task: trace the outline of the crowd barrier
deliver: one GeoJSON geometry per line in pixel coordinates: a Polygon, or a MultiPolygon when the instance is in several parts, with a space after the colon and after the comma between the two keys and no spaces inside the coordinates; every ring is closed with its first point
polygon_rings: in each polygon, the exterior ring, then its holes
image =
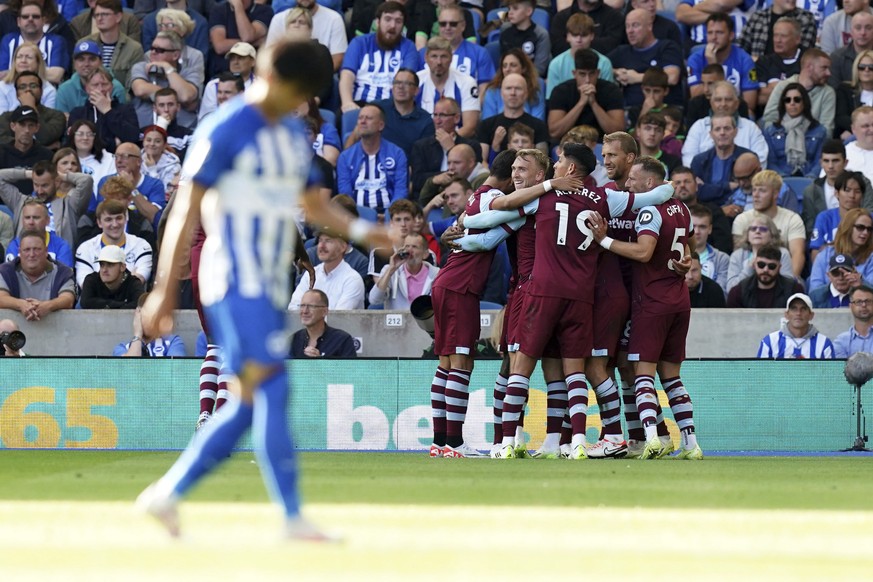
{"type": "MultiPolygon", "coordinates": [[[[192,436],[199,410],[198,391],[199,360],[183,359],[5,358],[0,360],[0,448],[159,450],[183,448],[192,436]]],[[[683,379],[694,401],[694,413],[699,439],[705,451],[830,451],[851,446],[855,432],[853,389],[843,378],[843,361],[691,360],[683,365],[683,379]]],[[[292,404],[288,409],[297,448],[312,450],[424,450],[431,442],[429,389],[436,362],[431,360],[363,359],[288,362],[292,370],[292,404]]],[[[479,449],[488,447],[492,434],[492,391],[498,360],[481,360],[474,369],[465,435],[468,442],[479,449]]],[[[545,434],[545,386],[539,370],[534,375],[525,427],[532,447],[538,446],[545,434]]],[[[601,422],[595,405],[590,408],[588,441],[596,440],[601,422]]],[[[676,439],[676,428],[671,418],[667,423],[676,439]]],[[[248,436],[240,448],[251,448],[248,436]]],[[[665,412],[669,409],[661,391],[665,412]]]]}

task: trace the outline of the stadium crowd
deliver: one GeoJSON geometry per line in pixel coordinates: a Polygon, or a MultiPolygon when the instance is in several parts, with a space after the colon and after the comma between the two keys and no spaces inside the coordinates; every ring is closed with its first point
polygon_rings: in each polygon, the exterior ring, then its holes
{"type": "MultiPolygon", "coordinates": [[[[715,4],[706,0],[405,0],[276,0],[272,3],[250,0],[6,0],[0,18],[0,253],[9,264],[0,280],[0,305],[37,320],[39,310],[79,307],[136,308],[135,293],[152,286],[163,216],[175,193],[193,132],[252,84],[257,51],[284,37],[312,41],[333,64],[334,84],[299,109],[322,179],[322,196],[363,219],[388,223],[395,244],[386,257],[325,230],[312,229],[300,214],[299,227],[312,271],[300,269],[290,309],[297,309],[310,286],[322,292],[330,309],[405,308],[419,295],[427,294],[451,250],[439,239],[453,226],[501,151],[537,148],[557,160],[563,142],[585,143],[598,155],[593,179],[623,188],[627,169],[636,156],[659,159],[691,214],[693,263],[685,278],[693,307],[779,307],[794,293],[805,292],[816,309],[849,306],[851,288],[873,281],[873,14],[869,0],[729,0],[715,4]],[[45,245],[26,237],[45,230],[45,245]],[[636,142],[614,138],[627,131],[636,142]],[[110,245],[122,252],[102,253],[110,245]]],[[[480,299],[487,308],[506,304],[510,273],[506,244],[499,245],[480,299]]],[[[191,285],[182,288],[181,307],[193,307],[191,285]]]]}

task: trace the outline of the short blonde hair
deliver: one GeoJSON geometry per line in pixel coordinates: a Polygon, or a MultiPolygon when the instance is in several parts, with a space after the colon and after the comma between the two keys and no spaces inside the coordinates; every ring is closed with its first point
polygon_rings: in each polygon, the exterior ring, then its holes
{"type": "Polygon", "coordinates": [[[544,172],[548,173],[550,165],[549,157],[539,149],[531,148],[529,149],[522,149],[517,152],[516,157],[525,159],[526,160],[532,158],[544,172]]]}
{"type": "Polygon", "coordinates": [[[185,12],[181,10],[168,8],[165,8],[158,11],[156,18],[156,23],[159,28],[162,19],[166,18],[170,20],[174,23],[174,31],[178,33],[183,38],[188,36],[195,29],[195,23],[191,17],[185,12]]]}
{"type": "Polygon", "coordinates": [[[286,27],[292,22],[296,20],[302,16],[306,22],[309,28],[312,29],[313,25],[312,17],[309,11],[299,7],[291,8],[285,18],[285,23],[284,23],[286,27]]]}
{"type": "Polygon", "coordinates": [[[761,186],[769,187],[777,191],[781,190],[783,183],[782,177],[776,172],[772,170],[762,170],[753,176],[751,183],[752,187],[761,186]]]}

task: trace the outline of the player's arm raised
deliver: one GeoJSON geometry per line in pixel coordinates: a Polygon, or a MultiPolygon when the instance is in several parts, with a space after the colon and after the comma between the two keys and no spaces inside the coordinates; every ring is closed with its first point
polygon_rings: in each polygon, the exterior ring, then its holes
{"type": "Polygon", "coordinates": [[[657,238],[651,235],[643,233],[638,238],[637,242],[633,243],[621,241],[617,241],[607,236],[607,221],[598,213],[593,213],[588,220],[589,225],[596,241],[604,248],[620,256],[640,262],[648,262],[653,254],[657,243],[657,238]]]}

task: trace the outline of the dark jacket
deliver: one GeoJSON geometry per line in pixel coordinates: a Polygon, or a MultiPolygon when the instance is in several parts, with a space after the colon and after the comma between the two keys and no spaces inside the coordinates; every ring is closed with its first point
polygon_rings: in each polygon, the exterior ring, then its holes
{"type": "MultiPolygon", "coordinates": [[[[428,178],[439,173],[443,156],[442,147],[435,137],[426,137],[414,142],[409,158],[409,164],[411,168],[411,175],[412,189],[410,193],[412,199],[417,199],[421,189],[428,178]]],[[[466,144],[472,146],[477,162],[482,162],[482,146],[477,140],[456,136],[455,144],[466,144]]]]}
{"type": "MultiPolygon", "coordinates": [[[[316,341],[316,346],[322,357],[335,358],[357,358],[354,340],[351,335],[342,330],[325,325],[324,334],[316,341]]],[[[309,342],[309,335],[305,328],[296,332],[292,337],[290,356],[293,359],[307,359],[310,358],[303,353],[309,342]]]]}
{"type": "MultiPolygon", "coordinates": [[[[87,120],[95,123],[100,137],[107,150],[114,153],[117,144],[116,137],[122,143],[126,142],[139,143],[139,126],[136,111],[132,104],[121,104],[113,99],[110,111],[105,114],[101,113],[90,103],[74,108],[69,114],[68,126],[72,126],[77,120],[87,120]]],[[[73,142],[70,137],[69,142],[73,142]]]]}
{"type": "Polygon", "coordinates": [[[138,277],[132,276],[129,271],[125,268],[124,278],[120,287],[114,291],[110,291],[100,278],[100,272],[93,272],[86,276],[82,286],[80,304],[83,309],[135,309],[139,298],[145,291],[143,284],[138,277]]]}
{"type": "Polygon", "coordinates": [[[756,276],[752,275],[743,280],[730,291],[727,304],[730,307],[753,308],[777,308],[782,309],[787,303],[788,298],[794,293],[803,292],[802,286],[793,279],[785,276],[780,275],[773,290],[772,300],[770,305],[763,305],[759,304],[758,286],[756,276]]]}
{"type": "Polygon", "coordinates": [[[721,308],[725,307],[725,297],[724,292],[720,286],[711,279],[705,276],[701,276],[701,281],[697,288],[693,290],[689,289],[691,306],[693,308],[721,308]]]}
{"type": "MultiPolygon", "coordinates": [[[[699,201],[706,202],[715,202],[722,204],[724,200],[730,193],[730,186],[726,183],[714,184],[712,178],[712,173],[713,165],[716,155],[716,150],[714,147],[695,156],[692,161],[691,166],[693,174],[701,179],[705,182],[704,186],[699,189],[698,194],[699,201]]],[[[749,149],[739,146],[735,146],[734,152],[725,163],[732,167],[738,157],[744,153],[753,153],[749,149]]]]}

